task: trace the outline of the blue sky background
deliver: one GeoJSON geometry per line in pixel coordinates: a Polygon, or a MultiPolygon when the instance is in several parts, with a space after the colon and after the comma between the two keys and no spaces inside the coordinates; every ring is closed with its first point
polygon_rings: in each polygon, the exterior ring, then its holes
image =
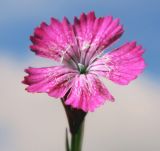
{"type": "Polygon", "coordinates": [[[28,48],[30,44],[29,37],[33,32],[33,29],[37,26],[43,21],[49,22],[51,16],[60,19],[64,18],[62,16],[67,16],[70,20],[72,22],[74,16],[79,16],[83,12],[88,12],[94,10],[97,16],[101,16],[112,15],[117,18],[120,18],[121,22],[124,26],[125,32],[121,39],[116,46],[119,46],[125,42],[135,40],[144,47],[146,51],[144,55],[146,62],[148,66],[145,71],[146,76],[148,76],[154,80],[160,80],[160,47],[159,43],[160,39],[159,37],[160,33],[160,10],[159,8],[160,4],[160,0],[136,0],[132,1],[126,0],[97,0],[99,1],[91,0],[86,1],[82,0],[23,0],[4,0],[0,2],[0,49],[1,55],[8,56],[12,57],[20,62],[24,62],[25,61],[34,55],[28,48]]]}

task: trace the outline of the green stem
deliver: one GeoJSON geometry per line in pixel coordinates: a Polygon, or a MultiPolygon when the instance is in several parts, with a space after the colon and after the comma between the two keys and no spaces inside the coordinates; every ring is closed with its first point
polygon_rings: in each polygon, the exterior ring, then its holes
{"type": "Polygon", "coordinates": [[[65,97],[61,99],[66,113],[69,125],[69,127],[71,135],[71,143],[69,146],[69,142],[70,142],[68,138],[68,132],[66,129],[66,151],[81,151],[82,149],[82,144],[84,129],[84,125],[85,117],[87,113],[80,109],[75,109],[70,106],[66,105],[65,105],[64,101],[66,100],[67,93],[65,97]]]}
{"type": "Polygon", "coordinates": [[[71,150],[69,151],[81,151],[82,147],[83,136],[84,132],[84,119],[83,121],[79,127],[79,128],[76,133],[71,135],[71,150]]]}

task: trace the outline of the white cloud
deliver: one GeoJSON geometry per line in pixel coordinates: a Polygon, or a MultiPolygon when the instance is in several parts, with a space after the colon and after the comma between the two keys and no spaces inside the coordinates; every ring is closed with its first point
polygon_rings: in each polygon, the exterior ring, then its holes
{"type": "MultiPolygon", "coordinates": [[[[116,103],[107,103],[103,106],[102,106],[93,113],[89,113],[86,120],[85,138],[84,145],[84,151],[90,150],[95,151],[99,150],[104,151],[108,150],[111,151],[152,151],[150,150],[159,151],[160,147],[159,141],[160,139],[160,120],[158,116],[160,112],[159,108],[160,104],[159,86],[152,83],[151,79],[142,78],[133,82],[128,86],[125,87],[116,85],[109,82],[106,83],[109,89],[116,98],[116,103]]],[[[6,141],[2,146],[0,142],[0,151],[49,151],[53,150],[60,151],[64,151],[64,135],[67,122],[63,108],[59,100],[53,99],[44,94],[30,94],[24,91],[25,86],[21,84],[24,75],[23,70],[25,65],[17,65],[19,64],[10,59],[0,58],[0,66],[1,70],[0,87],[0,133],[5,129],[5,133],[0,137],[0,141],[6,141]]],[[[33,64],[37,66],[35,63],[27,62],[27,67],[33,64]]]]}

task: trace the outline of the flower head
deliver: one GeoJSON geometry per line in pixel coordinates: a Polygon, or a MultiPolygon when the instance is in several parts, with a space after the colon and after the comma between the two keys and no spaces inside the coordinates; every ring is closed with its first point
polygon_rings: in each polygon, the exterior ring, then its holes
{"type": "Polygon", "coordinates": [[[137,77],[143,70],[145,66],[144,60],[142,57],[143,51],[142,47],[137,45],[136,42],[129,42],[110,52],[104,54],[104,49],[111,45],[114,42],[123,34],[123,27],[119,23],[119,19],[113,19],[111,16],[96,18],[94,12],[90,12],[87,14],[82,13],[79,19],[75,17],[73,25],[65,17],[62,22],[61,22],[54,18],[51,19],[50,26],[43,22],[40,26],[36,28],[31,40],[33,44],[30,46],[31,50],[39,56],[45,57],[60,62],[59,66],[46,67],[42,68],[29,68],[25,70],[28,74],[24,79],[24,83],[29,86],[25,89],[29,92],[48,93],[51,97],[60,98],[64,97],[67,92],[68,94],[64,104],[70,105],[74,108],[82,109],[84,112],[92,111],[106,101],[112,101],[115,100],[97,76],[102,76],[118,84],[125,85],[137,77]]]}

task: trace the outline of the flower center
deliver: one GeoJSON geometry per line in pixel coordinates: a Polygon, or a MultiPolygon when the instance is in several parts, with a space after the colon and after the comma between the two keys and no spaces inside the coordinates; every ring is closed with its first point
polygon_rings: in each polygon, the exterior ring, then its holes
{"type": "Polygon", "coordinates": [[[79,63],[78,64],[78,69],[80,73],[81,74],[85,74],[86,72],[86,68],[83,64],[79,63]]]}

